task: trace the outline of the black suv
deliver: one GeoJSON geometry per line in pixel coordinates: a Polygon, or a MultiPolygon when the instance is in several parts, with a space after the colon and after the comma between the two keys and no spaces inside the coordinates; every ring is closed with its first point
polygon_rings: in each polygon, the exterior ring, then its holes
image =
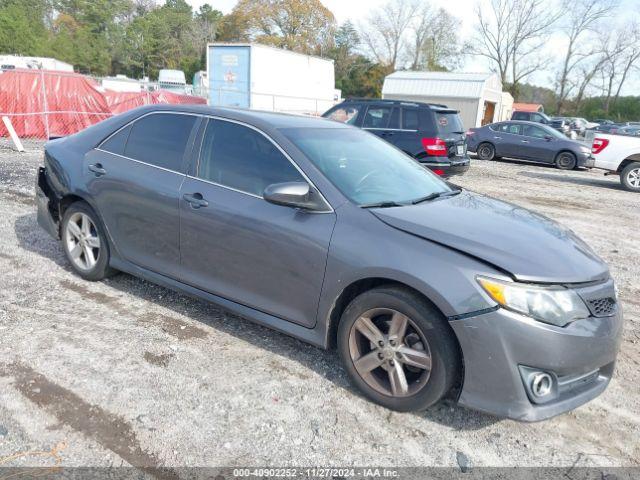
{"type": "Polygon", "coordinates": [[[445,178],[454,175],[463,173],[468,170],[470,163],[466,147],[466,136],[458,112],[443,105],[380,99],[349,99],[324,112],[323,117],[349,124],[370,131],[412,156],[435,173],[445,178]]]}

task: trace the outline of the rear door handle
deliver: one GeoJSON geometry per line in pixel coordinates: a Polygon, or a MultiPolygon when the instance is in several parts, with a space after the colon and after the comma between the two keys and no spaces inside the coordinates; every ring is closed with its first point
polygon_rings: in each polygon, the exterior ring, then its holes
{"type": "Polygon", "coordinates": [[[184,194],[183,196],[184,200],[190,204],[192,208],[197,209],[202,207],[206,207],[209,205],[208,201],[204,200],[202,194],[198,193],[192,194],[184,194]]]}
{"type": "Polygon", "coordinates": [[[499,140],[502,138],[498,136],[494,136],[493,138],[499,140]]]}
{"type": "Polygon", "coordinates": [[[521,140],[522,143],[529,143],[529,141],[527,140],[521,140]]]}
{"type": "Polygon", "coordinates": [[[98,164],[93,164],[88,166],[89,171],[93,172],[97,178],[98,177],[105,175],[107,173],[100,163],[96,163],[98,164]]]}

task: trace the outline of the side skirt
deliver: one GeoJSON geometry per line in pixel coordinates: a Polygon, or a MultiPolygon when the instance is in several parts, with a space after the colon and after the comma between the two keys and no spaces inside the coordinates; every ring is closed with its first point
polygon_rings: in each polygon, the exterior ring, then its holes
{"type": "Polygon", "coordinates": [[[140,267],[112,256],[110,264],[113,268],[170,289],[190,296],[194,298],[208,301],[253,322],[291,336],[320,348],[326,349],[326,335],[322,323],[318,321],[314,328],[310,329],[293,323],[210,293],[140,267]]]}

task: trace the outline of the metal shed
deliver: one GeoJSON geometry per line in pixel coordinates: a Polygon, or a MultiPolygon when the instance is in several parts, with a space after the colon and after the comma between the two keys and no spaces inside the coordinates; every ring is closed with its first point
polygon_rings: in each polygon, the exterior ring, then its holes
{"type": "Polygon", "coordinates": [[[513,100],[510,94],[502,91],[502,85],[498,76],[491,73],[466,73],[411,71],[397,71],[387,76],[384,81],[382,92],[382,97],[386,99],[417,101],[442,104],[459,111],[465,128],[475,127],[510,118],[512,112],[513,100]]]}

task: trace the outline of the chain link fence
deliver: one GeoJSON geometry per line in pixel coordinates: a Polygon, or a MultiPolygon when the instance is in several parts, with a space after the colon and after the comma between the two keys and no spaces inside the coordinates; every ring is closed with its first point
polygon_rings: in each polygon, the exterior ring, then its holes
{"type": "Polygon", "coordinates": [[[37,70],[13,69],[0,71],[0,148],[19,148],[21,143],[26,150],[32,145],[41,145],[42,141],[70,135],[112,116],[142,105],[161,103],[182,103],[205,104],[206,99],[164,91],[117,92],[103,89],[99,81],[89,76],[68,72],[37,70]]]}

